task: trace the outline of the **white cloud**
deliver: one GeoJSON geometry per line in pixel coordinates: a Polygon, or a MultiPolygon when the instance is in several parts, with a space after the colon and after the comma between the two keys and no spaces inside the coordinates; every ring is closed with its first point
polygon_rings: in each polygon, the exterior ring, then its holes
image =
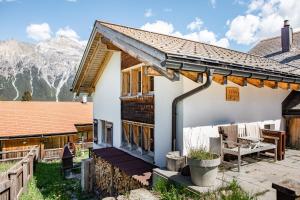
{"type": "Polygon", "coordinates": [[[193,21],[189,24],[187,25],[187,29],[191,30],[192,31],[196,30],[200,30],[201,26],[202,28],[203,22],[200,18],[196,17],[194,21],[193,21]]]}
{"type": "Polygon", "coordinates": [[[65,0],[68,2],[73,2],[73,3],[78,1],[76,0],[65,0]]]}
{"type": "Polygon", "coordinates": [[[229,42],[227,38],[225,38],[225,37],[218,40],[216,34],[213,32],[206,29],[204,29],[198,32],[193,32],[182,36],[187,39],[189,39],[195,41],[205,42],[206,43],[219,46],[221,47],[228,48],[229,46],[229,42]]]}
{"type": "Polygon", "coordinates": [[[153,16],[153,14],[152,9],[146,9],[145,13],[144,14],[145,17],[149,17],[153,16]]]}
{"type": "Polygon", "coordinates": [[[276,35],[280,35],[280,30],[283,25],[283,20],[288,19],[291,25],[294,29],[300,26],[300,0],[250,0],[252,1],[248,4],[248,8],[245,14],[246,15],[238,16],[232,20],[229,26],[229,31],[225,34],[228,38],[240,44],[252,44],[262,39],[276,35]]]}
{"type": "Polygon", "coordinates": [[[216,0],[210,0],[210,3],[214,9],[216,6],[216,0]]]}
{"type": "Polygon", "coordinates": [[[174,29],[173,24],[163,21],[159,20],[158,20],[157,21],[153,23],[149,23],[149,22],[142,26],[141,29],[154,32],[165,34],[171,35],[173,33],[174,29]]]}
{"type": "MultiPolygon", "coordinates": [[[[141,29],[154,32],[170,35],[183,38],[207,43],[219,46],[228,48],[229,46],[229,42],[227,38],[224,38],[218,39],[215,33],[206,29],[201,29],[201,26],[198,25],[200,24],[191,27],[187,26],[187,29],[191,31],[190,33],[184,34],[178,31],[175,31],[173,24],[163,21],[159,20],[153,23],[147,23],[141,27],[141,29]]],[[[201,25],[204,23],[201,20],[201,25]]]]}
{"type": "Polygon", "coordinates": [[[259,9],[259,8],[263,6],[264,2],[264,0],[252,0],[248,6],[248,8],[247,12],[250,13],[259,9]]]}
{"type": "Polygon", "coordinates": [[[259,26],[259,17],[252,15],[248,15],[244,16],[239,16],[235,18],[231,21],[229,30],[226,34],[226,38],[227,37],[232,40],[234,40],[239,44],[248,44],[253,43],[257,39],[255,34],[256,34],[257,29],[259,26]]]}
{"type": "Polygon", "coordinates": [[[65,37],[75,40],[79,40],[80,37],[78,35],[75,31],[67,26],[63,28],[60,28],[56,33],[56,37],[65,37]]]}
{"type": "Polygon", "coordinates": [[[41,24],[31,24],[26,27],[27,36],[32,39],[36,40],[37,41],[41,41],[53,38],[65,37],[66,38],[71,39],[75,41],[84,45],[88,42],[85,40],[81,40],[79,36],[74,30],[67,26],[65,27],[60,28],[55,32],[55,36],[52,37],[52,32],[50,27],[48,23],[43,23],[41,24]]]}
{"type": "Polygon", "coordinates": [[[28,37],[37,41],[49,39],[51,38],[51,31],[50,27],[47,23],[44,23],[40,24],[31,24],[28,26],[26,28],[27,35],[28,37]]]}

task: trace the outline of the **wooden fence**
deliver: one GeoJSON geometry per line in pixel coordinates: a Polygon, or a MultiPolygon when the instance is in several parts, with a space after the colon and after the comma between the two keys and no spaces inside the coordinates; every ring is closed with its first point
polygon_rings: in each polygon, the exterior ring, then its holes
{"type": "MultiPolygon", "coordinates": [[[[32,148],[29,151],[25,150],[27,153],[24,157],[5,172],[1,173],[0,174],[0,200],[18,200],[20,197],[23,191],[27,190],[27,184],[33,174],[33,171],[35,163],[38,159],[39,155],[39,149],[37,146],[32,148]]],[[[19,155],[24,155],[20,153],[19,153],[19,155]]]]}

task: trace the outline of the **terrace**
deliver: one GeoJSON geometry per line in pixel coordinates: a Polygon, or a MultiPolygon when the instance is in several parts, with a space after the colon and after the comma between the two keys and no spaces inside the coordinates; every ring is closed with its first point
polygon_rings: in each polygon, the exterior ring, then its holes
{"type": "Polygon", "coordinates": [[[300,152],[297,150],[288,149],[286,152],[285,159],[274,163],[272,158],[269,159],[264,157],[260,159],[256,157],[247,157],[243,160],[242,167],[239,173],[236,168],[220,168],[218,174],[217,180],[215,185],[213,188],[203,187],[194,186],[191,182],[190,177],[186,177],[182,176],[177,172],[159,169],[154,169],[154,176],[166,178],[170,180],[181,184],[187,187],[192,191],[197,192],[206,192],[212,189],[216,189],[222,186],[226,185],[234,179],[237,180],[238,184],[242,187],[242,189],[251,194],[256,195],[260,199],[276,199],[276,190],[272,188],[272,183],[281,181],[285,179],[291,179],[300,180],[300,173],[299,169],[300,163],[300,152]]]}

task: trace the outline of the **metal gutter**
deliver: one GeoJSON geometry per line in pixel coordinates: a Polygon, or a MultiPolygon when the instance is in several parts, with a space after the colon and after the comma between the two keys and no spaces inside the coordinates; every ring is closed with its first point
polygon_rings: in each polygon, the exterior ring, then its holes
{"type": "Polygon", "coordinates": [[[176,142],[177,124],[177,107],[178,103],[187,98],[208,88],[211,84],[212,80],[212,76],[214,72],[214,70],[210,70],[203,72],[206,73],[206,82],[198,87],[195,88],[185,93],[178,96],[173,100],[172,105],[172,151],[175,151],[176,149],[176,142]]]}
{"type": "Polygon", "coordinates": [[[265,80],[275,81],[279,81],[291,83],[300,83],[300,76],[295,75],[295,74],[279,72],[272,70],[263,69],[252,67],[239,65],[235,65],[225,64],[217,62],[211,63],[207,61],[199,60],[191,60],[184,57],[180,58],[176,57],[176,58],[168,56],[168,58],[161,64],[168,69],[179,70],[185,70],[198,72],[203,74],[206,69],[213,69],[216,71],[213,73],[228,76],[230,75],[248,78],[255,78],[265,80]]]}
{"type": "Polygon", "coordinates": [[[23,135],[7,136],[1,136],[0,138],[0,142],[1,140],[18,139],[35,138],[42,138],[51,136],[55,136],[70,135],[75,135],[79,132],[68,132],[64,133],[57,133],[41,134],[33,134],[23,135]]]}

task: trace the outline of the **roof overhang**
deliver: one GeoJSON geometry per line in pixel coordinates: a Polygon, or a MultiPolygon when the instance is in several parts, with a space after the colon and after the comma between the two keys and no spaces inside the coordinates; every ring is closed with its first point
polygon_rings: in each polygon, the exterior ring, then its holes
{"type": "Polygon", "coordinates": [[[96,21],[83,56],[76,74],[71,90],[72,91],[78,94],[82,92],[91,94],[95,90],[95,85],[102,73],[111,56],[113,51],[120,51],[124,52],[132,57],[148,66],[152,67],[162,75],[173,81],[179,79],[179,73],[175,72],[170,69],[166,69],[162,64],[166,59],[166,53],[165,53],[154,48],[129,37],[121,33],[111,29],[103,25],[98,21],[96,21]]]}
{"type": "Polygon", "coordinates": [[[91,94],[94,90],[95,86],[112,54],[113,51],[121,51],[127,54],[131,57],[153,68],[162,75],[173,81],[179,79],[179,73],[197,82],[202,81],[203,74],[209,70],[213,69],[215,74],[222,77],[222,81],[218,82],[224,84],[228,79],[244,87],[247,82],[258,87],[266,85],[272,88],[277,88],[277,85],[284,89],[289,89],[300,90],[300,75],[286,72],[282,72],[265,68],[261,68],[214,60],[184,55],[167,53],[116,30],[104,25],[101,21],[96,21],[85,51],[76,75],[71,90],[78,94],[82,92],[91,94]]]}

